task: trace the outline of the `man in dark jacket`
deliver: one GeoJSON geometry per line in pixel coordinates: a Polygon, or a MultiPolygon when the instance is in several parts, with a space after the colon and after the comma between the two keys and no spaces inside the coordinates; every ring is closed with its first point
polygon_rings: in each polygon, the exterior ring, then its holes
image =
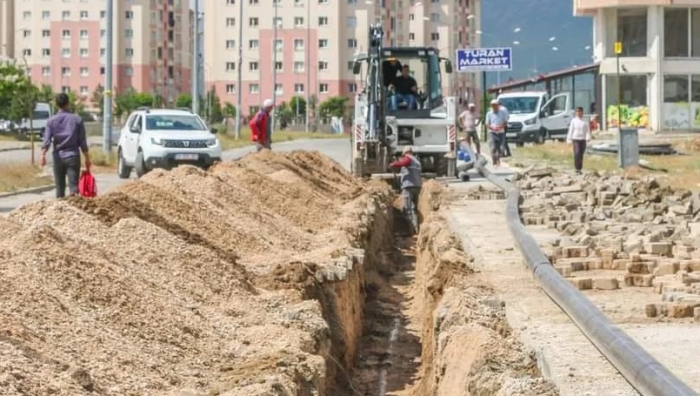
{"type": "Polygon", "coordinates": [[[249,126],[251,130],[251,140],[255,143],[257,151],[261,151],[263,148],[267,149],[271,149],[271,138],[273,125],[270,119],[270,114],[274,107],[274,102],[270,99],[266,99],[264,102],[262,107],[252,120],[250,121],[249,126]]]}
{"type": "Polygon", "coordinates": [[[402,158],[390,164],[391,169],[400,169],[400,179],[402,202],[402,208],[405,216],[411,223],[414,232],[418,232],[418,219],[417,210],[418,198],[421,190],[422,182],[421,174],[422,168],[420,161],[414,156],[411,146],[404,147],[402,158]]]}
{"type": "Polygon", "coordinates": [[[59,109],[58,113],[47,120],[44,134],[41,157],[41,166],[46,166],[47,162],[46,155],[50,146],[53,145],[53,161],[54,181],[56,188],[56,198],[64,198],[67,186],[71,195],[77,195],[81,164],[80,152],[85,156],[85,166],[89,171],[90,165],[90,159],[85,127],[81,118],[69,111],[70,103],[68,95],[60,92],[55,99],[55,104],[59,109]]]}
{"type": "Polygon", "coordinates": [[[402,70],[402,66],[400,62],[395,58],[390,58],[382,62],[382,74],[384,87],[388,87],[393,84],[398,74],[402,70]]]}

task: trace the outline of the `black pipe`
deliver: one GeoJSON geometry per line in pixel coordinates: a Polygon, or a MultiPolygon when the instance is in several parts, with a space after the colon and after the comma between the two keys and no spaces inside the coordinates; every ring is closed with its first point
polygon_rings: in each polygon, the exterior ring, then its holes
{"type": "MultiPolygon", "coordinates": [[[[482,157],[476,163],[475,167],[481,175],[506,192],[506,221],[518,247],[543,290],[577,326],[586,337],[632,386],[643,396],[698,396],[698,394],[660,363],[624,332],[616,326],[582,293],[557,272],[520,220],[519,208],[521,195],[517,187],[505,180],[494,175],[485,166],[487,161],[482,157]]],[[[469,147],[470,156],[475,155],[469,147]]]]}

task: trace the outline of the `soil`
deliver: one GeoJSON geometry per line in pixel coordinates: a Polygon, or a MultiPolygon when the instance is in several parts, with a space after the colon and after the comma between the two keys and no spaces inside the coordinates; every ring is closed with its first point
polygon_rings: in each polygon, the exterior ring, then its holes
{"type": "Polygon", "coordinates": [[[343,359],[331,345],[336,330],[325,321],[329,306],[336,307],[339,322],[344,325],[351,320],[337,306],[349,300],[328,304],[312,298],[334,290],[339,296],[348,281],[321,287],[318,274],[346,254],[346,250],[367,243],[356,238],[366,236],[355,228],[371,226],[368,206],[377,205],[386,194],[379,186],[365,185],[345,173],[335,162],[318,154],[297,152],[289,154],[261,153],[232,164],[221,164],[207,172],[184,166],[170,172],[156,171],[94,199],[72,198],[59,201],[44,201],[23,207],[0,219],[0,279],[0,386],[3,395],[175,395],[179,394],[266,395],[331,389],[333,378],[329,361],[343,359]]]}

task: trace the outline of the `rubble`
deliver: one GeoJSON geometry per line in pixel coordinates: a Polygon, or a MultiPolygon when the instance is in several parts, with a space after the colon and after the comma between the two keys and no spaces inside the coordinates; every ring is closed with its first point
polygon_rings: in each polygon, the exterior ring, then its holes
{"type": "Polygon", "coordinates": [[[614,290],[624,287],[650,288],[660,294],[674,292],[674,299],[645,306],[647,317],[667,316],[673,318],[692,318],[696,316],[695,310],[700,306],[700,212],[700,192],[675,189],[663,186],[653,177],[646,176],[637,178],[618,175],[593,173],[582,176],[574,176],[548,168],[536,169],[531,167],[513,177],[524,198],[520,208],[523,224],[543,226],[559,231],[561,237],[552,241],[548,247],[550,260],[560,274],[566,277],[579,289],[614,290]],[[582,271],[592,271],[591,275],[581,276],[582,271]]]}

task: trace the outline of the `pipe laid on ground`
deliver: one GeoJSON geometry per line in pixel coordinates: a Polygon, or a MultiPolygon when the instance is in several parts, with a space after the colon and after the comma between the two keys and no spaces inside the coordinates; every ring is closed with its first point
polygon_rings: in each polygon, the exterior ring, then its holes
{"type": "Polygon", "coordinates": [[[507,223],[519,249],[545,292],[572,320],[582,332],[601,353],[642,396],[698,396],[698,394],[685,384],[647,352],[630,337],[615,325],[592,303],[584,295],[557,272],[532,236],[528,232],[520,220],[519,206],[520,192],[514,185],[495,175],[485,168],[486,163],[483,159],[476,162],[476,168],[480,174],[506,192],[507,207],[506,212],[507,223]]]}

